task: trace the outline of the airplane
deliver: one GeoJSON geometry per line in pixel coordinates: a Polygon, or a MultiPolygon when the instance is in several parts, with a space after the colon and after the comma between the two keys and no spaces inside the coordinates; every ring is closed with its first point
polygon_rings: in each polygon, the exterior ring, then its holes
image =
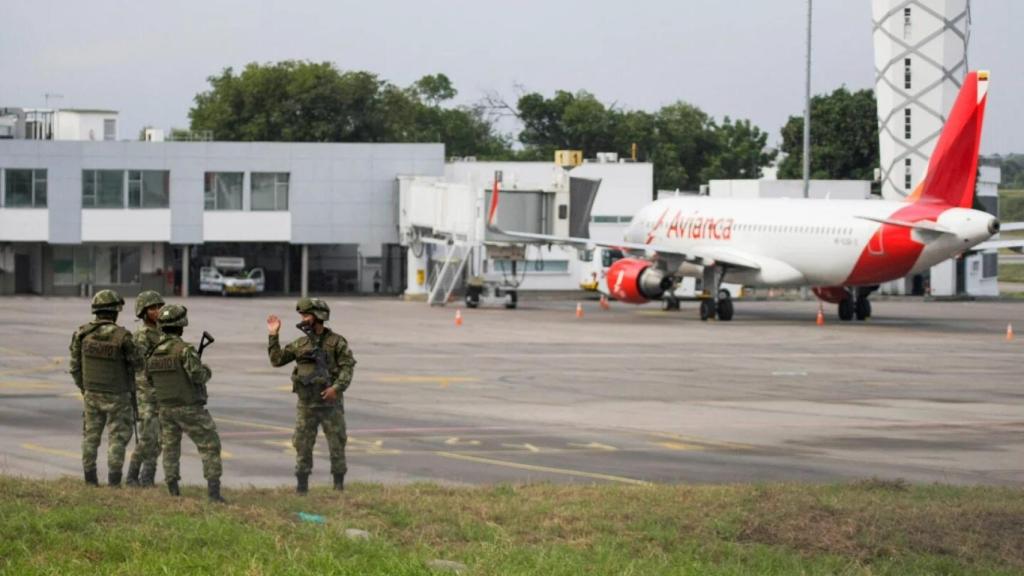
{"type": "Polygon", "coordinates": [[[837,305],[840,320],[865,319],[871,316],[870,294],[884,282],[919,273],[947,259],[968,251],[1021,246],[1021,240],[984,242],[1000,231],[1000,221],[988,213],[972,209],[981,135],[989,78],[987,70],[968,73],[934,150],[923,181],[905,201],[808,199],[741,199],[698,196],[664,198],[647,205],[635,215],[621,243],[502,230],[494,225],[501,184],[495,179],[487,227],[496,234],[537,243],[569,245],[588,251],[598,246],[621,250],[629,256],[613,262],[606,273],[607,293],[621,302],[640,304],[670,295],[684,276],[703,277],[704,295],[700,305],[700,319],[732,320],[735,311],[729,292],[721,289],[723,281],[758,287],[810,287],[820,300],[837,305]]]}

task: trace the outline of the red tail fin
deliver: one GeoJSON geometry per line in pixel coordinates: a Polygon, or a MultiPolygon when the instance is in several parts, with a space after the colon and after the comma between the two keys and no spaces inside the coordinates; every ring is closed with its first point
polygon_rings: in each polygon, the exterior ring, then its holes
{"type": "Polygon", "coordinates": [[[487,223],[489,227],[494,225],[497,212],[499,197],[499,192],[501,181],[501,171],[495,173],[489,213],[487,223]]]}
{"type": "Polygon", "coordinates": [[[966,76],[959,94],[951,110],[938,142],[932,154],[924,180],[909,200],[914,201],[941,203],[957,207],[970,208],[973,203],[980,142],[985,106],[987,101],[988,71],[974,71],[966,76]]]}

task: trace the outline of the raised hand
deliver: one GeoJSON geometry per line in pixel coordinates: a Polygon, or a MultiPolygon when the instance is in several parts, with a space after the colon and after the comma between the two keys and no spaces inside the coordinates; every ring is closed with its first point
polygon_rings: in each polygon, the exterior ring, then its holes
{"type": "Polygon", "coordinates": [[[281,327],[281,322],[279,318],[275,315],[269,315],[267,318],[267,325],[268,331],[270,335],[278,335],[281,327]]]}

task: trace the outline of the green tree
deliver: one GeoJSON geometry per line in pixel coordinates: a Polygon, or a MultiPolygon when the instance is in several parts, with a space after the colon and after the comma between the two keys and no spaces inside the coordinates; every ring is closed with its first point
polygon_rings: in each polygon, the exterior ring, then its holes
{"type": "Polygon", "coordinates": [[[333,64],[298,61],[284,61],[271,64],[248,64],[239,75],[229,68],[209,78],[210,89],[197,95],[189,114],[192,131],[211,131],[217,140],[240,141],[365,142],[443,142],[449,155],[475,155],[487,158],[504,158],[511,154],[509,138],[497,132],[491,122],[477,107],[442,107],[458,93],[444,74],[427,75],[404,90],[366,71],[339,71],[333,64]]]}
{"type": "Polygon", "coordinates": [[[746,120],[734,121],[726,117],[721,126],[697,107],[683,102],[668,105],[655,112],[623,110],[602,103],[591,93],[559,91],[550,99],[536,93],[525,94],[517,102],[516,115],[524,126],[518,137],[524,148],[519,156],[524,159],[550,159],[554,151],[560,149],[581,149],[587,158],[599,152],[616,152],[625,157],[631,156],[633,143],[639,150],[638,159],[653,162],[656,189],[694,190],[712,178],[756,178],[775,155],[765,151],[766,134],[746,120]]]}
{"type": "MultiPolygon", "coordinates": [[[[817,95],[811,99],[811,162],[810,169],[812,178],[871,180],[879,164],[877,110],[874,92],[866,89],[851,93],[844,86],[827,95],[817,95]]],[[[803,116],[791,116],[781,130],[782,138],[781,151],[787,155],[780,164],[779,178],[801,178],[803,157],[803,116]]]]}

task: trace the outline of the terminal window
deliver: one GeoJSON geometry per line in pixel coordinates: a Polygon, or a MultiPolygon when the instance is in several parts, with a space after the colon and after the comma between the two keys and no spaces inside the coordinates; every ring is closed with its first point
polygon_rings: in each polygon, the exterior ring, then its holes
{"type": "Polygon", "coordinates": [[[251,177],[251,211],[262,211],[271,210],[284,211],[288,210],[289,183],[289,173],[266,173],[252,172],[251,177]]]}
{"type": "Polygon", "coordinates": [[[84,170],[82,174],[82,208],[124,208],[124,171],[118,170],[84,170]]]}
{"type": "Polygon", "coordinates": [[[204,205],[206,210],[243,210],[243,183],[244,173],[224,172],[206,172],[204,180],[204,205]]]}
{"type": "Polygon", "coordinates": [[[47,204],[47,171],[43,169],[9,169],[5,171],[4,206],[8,208],[45,208],[47,204]]]}
{"type": "Polygon", "coordinates": [[[128,204],[130,208],[167,208],[169,204],[169,171],[128,171],[128,204]]]}

